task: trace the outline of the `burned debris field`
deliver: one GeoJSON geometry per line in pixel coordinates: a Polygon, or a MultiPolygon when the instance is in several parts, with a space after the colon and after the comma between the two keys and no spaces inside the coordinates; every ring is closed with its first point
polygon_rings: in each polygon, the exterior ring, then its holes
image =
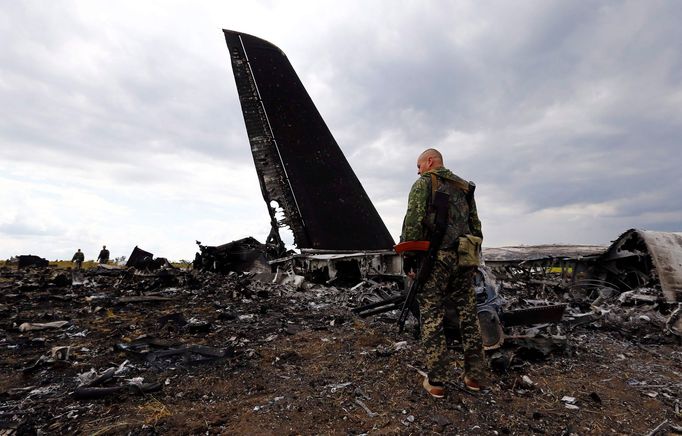
{"type": "MultiPolygon", "coordinates": [[[[282,50],[262,39],[238,32],[223,30],[260,187],[270,218],[270,232],[264,244],[251,237],[216,246],[200,245],[193,264],[180,267],[135,246],[126,265],[103,263],[81,270],[82,253],[74,266],[55,265],[37,256],[19,256],[0,265],[0,436],[62,434],[355,434],[562,434],[682,434],[682,234],[629,229],[608,246],[555,245],[488,248],[472,263],[478,321],[490,371],[481,391],[472,393],[461,384],[463,354],[455,327],[443,326],[449,350],[457,356],[443,399],[432,398],[421,385],[426,360],[417,335],[419,323],[411,316],[402,334],[396,325],[408,286],[403,260],[393,249],[395,242],[282,50]],[[278,229],[289,228],[298,252],[288,250],[278,229]]],[[[473,199],[474,183],[466,184],[473,199]]]]}
{"type": "MultiPolygon", "coordinates": [[[[349,277],[339,269],[333,278],[319,276],[294,261],[278,265],[276,274],[265,272],[257,259],[236,268],[227,264],[221,274],[202,268],[185,271],[160,262],[142,268],[98,267],[80,273],[46,266],[17,268],[14,264],[0,268],[0,329],[0,419],[2,434],[421,434],[436,432],[451,434],[676,434],[682,424],[682,354],[678,306],[667,302],[655,281],[624,291],[601,282],[570,277],[564,261],[515,262],[497,252],[489,254],[489,268],[498,279],[486,281],[504,301],[503,310],[551,303],[567,305],[561,322],[504,328],[503,344],[486,352],[492,369],[488,389],[473,395],[454,383],[462,369],[455,366],[447,398],[435,401],[422,389],[418,370],[423,367],[419,346],[409,330],[399,336],[395,323],[398,310],[361,318],[351,309],[398,294],[402,283],[376,276],[349,277]]],[[[461,358],[461,351],[454,342],[452,349],[461,358]]]]}

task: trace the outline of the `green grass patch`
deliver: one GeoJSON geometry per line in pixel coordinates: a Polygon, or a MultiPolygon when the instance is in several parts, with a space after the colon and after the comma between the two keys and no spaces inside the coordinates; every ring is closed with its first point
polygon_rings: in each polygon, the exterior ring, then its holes
{"type": "MultiPolygon", "coordinates": [[[[55,267],[59,269],[69,269],[67,268],[75,269],[75,263],[67,260],[57,260],[55,261],[49,261],[49,266],[55,267]]],[[[97,267],[98,263],[93,260],[87,260],[82,263],[82,269],[89,269],[97,267]]]]}

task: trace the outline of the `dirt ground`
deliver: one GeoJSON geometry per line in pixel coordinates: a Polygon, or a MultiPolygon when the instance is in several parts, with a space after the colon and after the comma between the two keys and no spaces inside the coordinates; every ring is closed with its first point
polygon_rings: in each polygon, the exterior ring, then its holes
{"type": "Polygon", "coordinates": [[[90,270],[73,286],[71,273],[52,268],[22,271],[4,267],[0,273],[0,435],[25,434],[444,434],[647,434],[667,420],[664,433],[672,434],[682,423],[682,348],[676,339],[633,335],[620,329],[589,322],[566,333],[565,345],[544,357],[510,345],[502,351],[510,363],[503,372],[492,373],[488,390],[475,394],[463,390],[458,378],[462,369],[453,367],[447,398],[439,400],[427,396],[416,368],[423,368],[418,343],[410,334],[398,335],[393,313],[362,320],[350,313],[358,295],[347,288],[317,285],[304,290],[257,282],[247,275],[233,274],[228,276],[182,271],[146,275],[123,270],[90,270]],[[100,373],[115,367],[114,377],[95,387],[112,389],[92,394],[103,398],[84,398],[77,389],[91,374],[100,373]],[[30,323],[45,323],[68,320],[65,326],[29,331],[30,323]]]}

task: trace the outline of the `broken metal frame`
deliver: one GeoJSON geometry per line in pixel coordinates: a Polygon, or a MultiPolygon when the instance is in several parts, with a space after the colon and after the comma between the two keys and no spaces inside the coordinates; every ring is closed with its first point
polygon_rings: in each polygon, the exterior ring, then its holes
{"type": "Polygon", "coordinates": [[[346,274],[352,276],[347,278],[354,278],[360,280],[379,277],[390,277],[403,280],[404,276],[401,256],[393,251],[386,250],[364,251],[360,252],[352,251],[308,250],[302,250],[301,254],[294,254],[290,256],[270,261],[270,265],[281,270],[292,270],[308,275],[316,276],[320,280],[330,283],[346,274]]]}
{"type": "Polygon", "coordinates": [[[607,246],[595,246],[541,245],[539,246],[526,246],[491,248],[485,248],[483,254],[486,265],[490,267],[497,276],[510,282],[521,282],[546,286],[573,286],[590,276],[598,258],[606,251],[607,246]]]}
{"type": "Polygon", "coordinates": [[[599,259],[599,264],[603,278],[620,284],[622,288],[629,289],[660,284],[660,288],[666,301],[670,303],[682,303],[682,233],[649,231],[634,229],[630,229],[622,234],[599,259]]]}

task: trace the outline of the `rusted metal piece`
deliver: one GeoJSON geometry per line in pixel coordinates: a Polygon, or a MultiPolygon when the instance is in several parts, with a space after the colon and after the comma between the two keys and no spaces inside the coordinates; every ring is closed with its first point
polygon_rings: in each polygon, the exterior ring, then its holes
{"type": "Polygon", "coordinates": [[[599,260],[601,266],[606,270],[608,279],[631,289],[654,285],[658,282],[665,298],[669,303],[682,302],[682,233],[650,231],[631,229],[621,235],[609,248],[599,260]]]}
{"type": "Polygon", "coordinates": [[[387,229],[287,58],[281,50],[267,41],[239,32],[224,30],[247,132],[263,196],[270,214],[272,230],[267,242],[283,246],[278,229],[286,225],[291,229],[298,248],[341,250],[375,250],[390,249],[394,242],[387,229]]]}

